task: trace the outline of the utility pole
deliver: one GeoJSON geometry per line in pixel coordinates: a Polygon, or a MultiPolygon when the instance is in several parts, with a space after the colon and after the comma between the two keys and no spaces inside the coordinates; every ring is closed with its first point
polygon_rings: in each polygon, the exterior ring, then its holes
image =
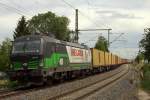
{"type": "Polygon", "coordinates": [[[79,32],[78,27],[78,9],[75,9],[76,16],[75,17],[75,42],[78,43],[79,35],[78,37],[79,32]]]}
{"type": "Polygon", "coordinates": [[[110,43],[109,40],[110,42],[110,30],[112,29],[108,29],[108,48],[110,43]]]}

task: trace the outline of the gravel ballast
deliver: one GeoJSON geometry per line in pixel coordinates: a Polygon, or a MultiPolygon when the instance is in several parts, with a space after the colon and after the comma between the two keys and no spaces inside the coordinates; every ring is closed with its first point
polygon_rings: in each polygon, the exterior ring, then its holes
{"type": "Polygon", "coordinates": [[[138,92],[137,83],[138,85],[136,78],[137,80],[136,76],[137,78],[137,73],[133,70],[131,70],[128,74],[128,75],[112,85],[113,86],[108,87],[103,91],[101,90],[86,98],[83,100],[138,100],[137,94],[138,92]]]}

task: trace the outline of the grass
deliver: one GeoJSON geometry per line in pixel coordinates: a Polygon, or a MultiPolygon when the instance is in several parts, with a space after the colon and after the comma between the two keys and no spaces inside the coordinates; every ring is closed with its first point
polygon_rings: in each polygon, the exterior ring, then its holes
{"type": "Polygon", "coordinates": [[[142,69],[143,74],[143,78],[141,80],[141,85],[142,89],[143,89],[150,93],[150,64],[146,64],[142,67],[141,71],[142,69]]]}
{"type": "Polygon", "coordinates": [[[2,76],[4,77],[0,77],[0,90],[10,89],[14,88],[18,85],[17,82],[18,81],[10,81],[8,77],[6,76],[2,76]]]}
{"type": "Polygon", "coordinates": [[[0,90],[12,89],[18,86],[17,82],[15,81],[4,80],[0,80],[0,90]]]}
{"type": "Polygon", "coordinates": [[[0,86],[3,85],[7,84],[8,82],[8,80],[0,80],[0,86]]]}
{"type": "Polygon", "coordinates": [[[5,79],[1,80],[0,81],[0,90],[2,90],[8,88],[8,82],[9,84],[8,80],[3,80],[5,79]]]}

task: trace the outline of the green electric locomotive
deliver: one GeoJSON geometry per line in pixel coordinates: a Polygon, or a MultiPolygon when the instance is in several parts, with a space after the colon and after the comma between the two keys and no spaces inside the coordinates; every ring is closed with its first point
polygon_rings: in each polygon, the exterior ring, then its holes
{"type": "Polygon", "coordinates": [[[45,82],[49,82],[53,78],[57,79],[73,77],[74,74],[81,73],[81,72],[90,70],[91,66],[91,52],[89,48],[87,46],[78,44],[79,43],[73,43],[69,42],[61,41],[49,36],[37,35],[30,35],[26,36],[23,36],[15,39],[13,43],[12,53],[10,58],[12,63],[11,66],[11,70],[9,74],[11,80],[15,80],[21,83],[41,84],[45,82]]]}

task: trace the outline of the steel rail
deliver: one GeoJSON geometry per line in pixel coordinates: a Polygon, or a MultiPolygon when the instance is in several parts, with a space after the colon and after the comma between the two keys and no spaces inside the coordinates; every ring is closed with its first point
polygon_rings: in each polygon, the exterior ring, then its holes
{"type": "MultiPolygon", "coordinates": [[[[122,70],[120,71],[118,72],[118,71],[112,75],[105,78],[106,79],[99,80],[90,84],[87,85],[80,88],[75,89],[71,91],[64,93],[61,94],[53,97],[48,99],[51,100],[57,100],[58,98],[58,100],[69,95],[84,89],[94,85],[101,82],[105,81],[117,75],[119,75],[117,74],[123,72],[122,70]]],[[[80,100],[80,98],[79,98],[75,100],[80,100]]],[[[110,84],[112,82],[111,80],[110,84]]],[[[107,85],[108,85],[108,84],[107,83],[107,85]]],[[[88,95],[88,94],[87,93],[87,95],[88,95]]]]}
{"type": "Polygon", "coordinates": [[[98,91],[100,91],[100,90],[105,88],[109,85],[112,84],[126,75],[127,75],[128,71],[129,73],[129,68],[127,71],[123,73],[118,77],[111,81],[105,84],[104,85],[97,88],[96,89],[89,92],[75,99],[76,100],[80,100],[85,98],[93,94],[98,91]]]}

